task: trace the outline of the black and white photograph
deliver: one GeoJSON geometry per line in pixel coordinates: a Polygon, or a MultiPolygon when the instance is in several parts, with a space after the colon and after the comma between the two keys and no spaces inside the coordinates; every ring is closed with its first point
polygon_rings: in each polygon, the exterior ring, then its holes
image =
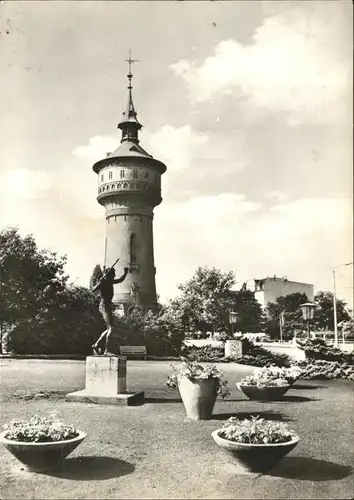
{"type": "Polygon", "coordinates": [[[113,499],[352,500],[354,496],[354,458],[353,151],[353,3],[345,0],[0,0],[0,401],[0,500],[113,499]]]}

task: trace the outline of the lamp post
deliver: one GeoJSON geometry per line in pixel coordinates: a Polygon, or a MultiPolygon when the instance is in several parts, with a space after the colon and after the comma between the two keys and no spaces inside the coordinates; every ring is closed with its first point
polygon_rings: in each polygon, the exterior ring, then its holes
{"type": "Polygon", "coordinates": [[[282,311],[279,316],[279,320],[280,334],[280,342],[282,342],[283,338],[283,328],[285,325],[285,316],[283,311],[282,311]]]}
{"type": "Polygon", "coordinates": [[[313,320],[314,314],[314,312],[316,308],[316,304],[309,302],[300,305],[300,306],[302,313],[303,318],[305,321],[307,325],[307,338],[309,338],[310,330],[310,321],[313,320]]]}
{"type": "Polygon", "coordinates": [[[338,333],[337,316],[336,295],[336,281],[335,270],[344,267],[348,266],[353,265],[353,262],[349,262],[351,263],[348,263],[333,267],[332,272],[333,270],[333,304],[334,324],[334,325],[335,346],[338,347],[338,333]]]}
{"type": "Polygon", "coordinates": [[[238,316],[238,313],[234,312],[236,311],[231,311],[229,314],[229,322],[231,325],[231,330],[232,338],[234,333],[233,330],[233,325],[236,324],[238,316]]]}

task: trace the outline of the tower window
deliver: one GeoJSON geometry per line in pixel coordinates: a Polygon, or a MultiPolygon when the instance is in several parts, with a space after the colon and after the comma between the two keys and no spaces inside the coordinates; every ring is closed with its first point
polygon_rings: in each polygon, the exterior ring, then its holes
{"type": "Polygon", "coordinates": [[[133,170],[133,178],[137,179],[138,177],[138,171],[137,170],[133,170]]]}
{"type": "Polygon", "coordinates": [[[121,171],[120,169],[120,178],[124,178],[125,176],[125,172],[123,168],[121,171]]]}
{"type": "Polygon", "coordinates": [[[104,176],[105,175],[101,174],[101,182],[105,181],[104,180],[104,176]]]}
{"type": "Polygon", "coordinates": [[[113,179],[112,178],[112,171],[109,171],[109,180],[113,179]]]}
{"type": "Polygon", "coordinates": [[[134,233],[132,233],[130,237],[130,262],[131,264],[135,264],[136,262],[136,234],[134,233]]]}

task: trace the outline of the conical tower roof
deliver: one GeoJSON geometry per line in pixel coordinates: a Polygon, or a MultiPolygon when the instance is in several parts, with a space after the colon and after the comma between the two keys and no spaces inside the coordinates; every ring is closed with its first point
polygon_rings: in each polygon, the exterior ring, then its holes
{"type": "Polygon", "coordinates": [[[142,124],[138,121],[137,114],[133,101],[132,92],[132,81],[133,75],[131,71],[131,64],[137,61],[132,59],[129,50],[129,59],[125,60],[129,63],[128,82],[128,98],[126,108],[120,121],[117,126],[122,132],[121,142],[120,145],[103,160],[97,161],[93,167],[94,171],[98,172],[105,162],[107,160],[117,158],[135,158],[133,157],[143,158],[151,160],[161,173],[165,172],[166,166],[161,162],[155,159],[139,145],[138,131],[142,128],[142,124]]]}

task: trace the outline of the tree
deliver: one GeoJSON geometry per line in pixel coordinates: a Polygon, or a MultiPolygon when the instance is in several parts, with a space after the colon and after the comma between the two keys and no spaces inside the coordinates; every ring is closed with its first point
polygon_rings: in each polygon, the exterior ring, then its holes
{"type": "Polygon", "coordinates": [[[131,307],[125,317],[121,318],[121,323],[127,327],[125,333],[128,337],[127,341],[147,345],[148,354],[158,356],[178,355],[185,337],[185,331],[181,317],[178,312],[170,304],[166,305],[159,304],[157,309],[153,311],[151,310],[146,311],[141,307],[137,306],[131,307]]]}
{"type": "Polygon", "coordinates": [[[100,265],[98,264],[96,264],[92,272],[92,273],[89,284],[90,289],[92,290],[92,289],[98,282],[102,277],[103,276],[103,272],[100,265]]]}
{"type": "Polygon", "coordinates": [[[0,326],[6,333],[6,342],[8,350],[23,354],[89,354],[92,344],[104,326],[98,307],[98,300],[91,291],[83,287],[68,285],[68,277],[63,270],[67,257],[58,257],[56,253],[46,250],[39,250],[32,235],[21,237],[17,229],[11,228],[0,231],[0,326]]]}
{"type": "MultiPolygon", "coordinates": [[[[333,294],[328,291],[324,292],[320,290],[315,296],[314,300],[318,307],[316,308],[314,316],[314,329],[319,330],[334,330],[334,317],[333,294]]],[[[337,319],[337,323],[350,320],[350,316],[346,308],[346,304],[343,300],[337,299],[336,301],[337,319]]]]}
{"type": "Polygon", "coordinates": [[[229,272],[224,273],[216,268],[198,267],[195,273],[190,280],[178,286],[181,295],[172,301],[170,306],[174,312],[181,320],[186,332],[193,333],[201,332],[203,336],[207,336],[207,332],[218,332],[227,330],[228,326],[228,316],[229,312],[232,308],[233,300],[231,289],[235,281],[233,273],[229,272]]]}
{"type": "Polygon", "coordinates": [[[264,331],[265,325],[265,316],[261,306],[256,299],[253,291],[243,289],[239,291],[233,292],[234,302],[234,306],[233,310],[238,313],[237,324],[236,322],[235,330],[245,333],[249,332],[256,333],[264,331]]]}
{"type": "Polygon", "coordinates": [[[268,303],[266,310],[267,312],[267,332],[271,336],[276,338],[280,336],[280,329],[279,324],[280,314],[283,312],[284,316],[283,339],[292,338],[296,331],[302,331],[304,327],[304,322],[302,318],[302,313],[300,307],[301,304],[308,302],[308,298],[306,294],[297,292],[288,295],[279,297],[273,302],[268,303]]]}
{"type": "Polygon", "coordinates": [[[64,267],[67,257],[58,257],[56,253],[48,250],[38,250],[36,243],[32,235],[21,238],[17,228],[9,228],[0,231],[0,326],[1,332],[8,332],[17,325],[35,318],[42,313],[45,308],[52,290],[64,288],[68,278],[65,274],[64,267]]]}
{"type": "Polygon", "coordinates": [[[354,338],[354,318],[350,318],[350,319],[346,321],[342,321],[338,324],[338,328],[339,326],[341,332],[345,339],[349,340],[353,340],[354,338]]]}

